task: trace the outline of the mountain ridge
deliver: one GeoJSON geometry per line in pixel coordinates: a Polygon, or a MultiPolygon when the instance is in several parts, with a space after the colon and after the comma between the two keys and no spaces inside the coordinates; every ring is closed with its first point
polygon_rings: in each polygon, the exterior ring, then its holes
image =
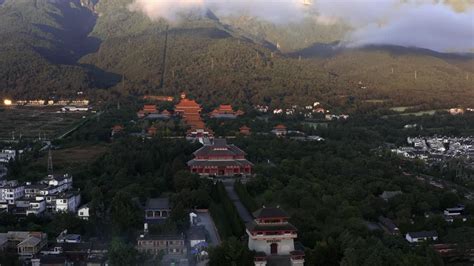
{"type": "Polygon", "coordinates": [[[472,99],[472,81],[464,78],[467,73],[474,73],[474,59],[472,54],[463,55],[439,53],[424,49],[393,46],[371,46],[359,48],[342,48],[337,42],[325,43],[289,52],[279,49],[275,43],[245,30],[225,23],[210,11],[203,15],[187,14],[179,24],[170,24],[163,20],[151,21],[145,15],[131,11],[126,7],[131,0],[66,0],[60,3],[47,0],[38,0],[34,2],[16,2],[8,0],[0,8],[0,33],[7,41],[0,45],[0,59],[9,68],[0,68],[0,93],[5,95],[70,94],[80,90],[99,91],[117,90],[124,94],[156,93],[162,83],[166,86],[160,93],[175,94],[183,89],[205,99],[215,101],[228,101],[232,99],[242,104],[268,102],[276,105],[302,101],[309,97],[320,98],[335,105],[342,104],[338,98],[352,95],[361,100],[371,97],[393,99],[396,104],[418,104],[432,100],[449,99],[450,104],[461,104],[472,99]],[[167,34],[169,34],[167,62],[166,68],[160,64],[167,34]],[[405,93],[414,93],[416,99],[406,99],[405,93]],[[23,58],[30,58],[32,63],[29,69],[23,58]],[[336,73],[339,78],[328,78],[328,73],[336,73]],[[415,71],[419,72],[417,80],[411,80],[415,71]],[[81,18],[88,23],[75,25],[81,18]],[[361,81],[368,90],[359,89],[361,81]],[[38,88],[31,93],[32,83],[38,88]],[[55,83],[49,80],[51,76],[55,77],[55,83]],[[125,82],[118,84],[123,75],[125,82]]]}

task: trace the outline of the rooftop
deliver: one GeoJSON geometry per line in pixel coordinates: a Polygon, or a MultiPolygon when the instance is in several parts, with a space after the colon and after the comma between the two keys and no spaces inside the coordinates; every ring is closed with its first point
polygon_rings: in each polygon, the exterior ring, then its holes
{"type": "Polygon", "coordinates": [[[437,237],[438,235],[436,231],[421,231],[417,232],[410,232],[406,234],[410,235],[413,238],[424,238],[433,237],[437,237]]]}
{"type": "Polygon", "coordinates": [[[289,223],[279,224],[258,224],[254,221],[252,221],[248,223],[247,222],[246,227],[250,232],[255,231],[294,231],[292,232],[298,231],[296,227],[289,223]]]}
{"type": "Polygon", "coordinates": [[[140,240],[184,240],[184,236],[181,234],[169,234],[153,235],[147,234],[142,236],[141,236],[137,239],[140,240]]]}
{"type": "Polygon", "coordinates": [[[258,219],[265,218],[289,218],[289,216],[285,211],[278,207],[264,207],[254,212],[253,213],[254,218],[258,219]]]}
{"type": "Polygon", "coordinates": [[[170,209],[171,207],[168,197],[163,197],[159,198],[151,198],[147,200],[145,207],[147,209],[170,209]]]}

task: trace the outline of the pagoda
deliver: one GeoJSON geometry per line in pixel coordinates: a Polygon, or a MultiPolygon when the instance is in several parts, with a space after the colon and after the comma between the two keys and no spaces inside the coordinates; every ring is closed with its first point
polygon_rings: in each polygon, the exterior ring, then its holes
{"type": "Polygon", "coordinates": [[[246,159],[245,158],[246,153],[236,146],[231,144],[227,144],[226,139],[216,139],[211,143],[205,145],[192,154],[196,157],[187,163],[191,172],[204,176],[226,176],[245,175],[243,176],[251,175],[253,164],[246,159]]]}
{"type": "Polygon", "coordinates": [[[206,128],[205,124],[202,120],[201,115],[202,108],[195,100],[191,100],[187,98],[185,93],[182,93],[180,102],[175,106],[175,112],[182,117],[185,122],[190,128],[187,133],[187,137],[195,139],[196,138],[212,138],[213,134],[211,130],[206,128]]]}
{"type": "Polygon", "coordinates": [[[300,250],[295,250],[295,246],[294,241],[297,237],[297,229],[289,221],[289,216],[285,211],[278,207],[274,208],[268,208],[264,207],[253,213],[254,220],[246,224],[246,231],[248,235],[248,248],[256,253],[254,260],[255,266],[261,266],[272,265],[276,263],[279,265],[304,266],[304,252],[300,250]]]}

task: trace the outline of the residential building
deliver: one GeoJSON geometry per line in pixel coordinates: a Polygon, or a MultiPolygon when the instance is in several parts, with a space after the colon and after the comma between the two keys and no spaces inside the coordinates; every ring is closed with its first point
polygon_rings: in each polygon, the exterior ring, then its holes
{"type": "Polygon", "coordinates": [[[167,219],[168,219],[171,213],[172,207],[171,202],[170,204],[169,198],[165,197],[161,197],[163,198],[152,198],[148,199],[144,208],[145,218],[145,223],[154,224],[158,223],[162,223],[167,219]]]}
{"type": "Polygon", "coordinates": [[[421,231],[419,232],[410,232],[406,234],[405,239],[410,243],[417,243],[425,241],[435,241],[438,239],[438,235],[436,231],[421,231]]]}
{"type": "Polygon", "coordinates": [[[245,158],[246,153],[236,146],[228,143],[225,139],[215,139],[211,144],[205,145],[193,153],[194,158],[187,163],[191,172],[204,176],[229,176],[242,175],[246,176],[251,175],[253,164],[245,158]]]}
{"type": "Polygon", "coordinates": [[[0,240],[5,244],[5,238],[6,240],[6,249],[15,249],[20,257],[27,257],[31,258],[31,257],[39,252],[47,243],[47,234],[40,232],[15,231],[14,231],[10,231],[6,233],[0,233],[0,240]]]}
{"type": "Polygon", "coordinates": [[[254,220],[246,224],[246,231],[249,239],[248,242],[248,248],[257,253],[254,259],[255,265],[263,266],[269,264],[271,265],[273,260],[285,260],[289,265],[296,266],[304,266],[304,252],[295,249],[295,245],[294,241],[297,237],[297,229],[289,221],[289,216],[285,211],[278,207],[274,208],[269,208],[263,207],[263,208],[253,213],[254,220]]]}
{"type": "MultiPolygon", "coordinates": [[[[17,155],[17,151],[12,149],[3,149],[0,153],[0,164],[6,164],[10,162],[11,160],[15,160],[15,159],[17,155]]],[[[22,152],[23,151],[18,151],[18,154],[21,154],[22,152]]]]}
{"type": "Polygon", "coordinates": [[[0,188],[0,203],[6,203],[4,204],[14,205],[16,201],[17,200],[21,198],[25,195],[24,185],[18,183],[17,181],[13,180],[14,181],[9,181],[1,187],[0,188]]]}
{"type": "Polygon", "coordinates": [[[36,215],[42,215],[45,211],[52,212],[57,212],[66,211],[75,212],[80,202],[80,193],[72,191],[72,184],[73,180],[72,176],[67,174],[63,175],[50,175],[38,183],[33,184],[30,182],[26,182],[26,184],[20,184],[15,180],[4,182],[0,185],[0,208],[11,208],[12,212],[18,215],[27,215],[31,214],[36,215]]]}
{"type": "Polygon", "coordinates": [[[275,126],[273,130],[272,129],[272,133],[276,135],[277,136],[283,136],[287,135],[288,131],[286,126],[282,124],[278,124],[280,125],[275,126]]]}
{"type": "Polygon", "coordinates": [[[82,206],[78,209],[78,217],[84,220],[89,220],[90,214],[90,209],[88,205],[89,204],[86,204],[82,206]]]}
{"type": "Polygon", "coordinates": [[[68,234],[67,230],[62,231],[64,232],[59,233],[61,234],[56,238],[56,242],[59,243],[81,243],[81,235],[77,234],[68,234]]]}
{"type": "Polygon", "coordinates": [[[464,215],[465,211],[465,209],[464,205],[459,205],[457,206],[452,208],[448,208],[443,211],[445,221],[450,222],[454,222],[455,219],[459,219],[464,222],[467,221],[467,217],[464,215]]]}
{"type": "Polygon", "coordinates": [[[137,241],[137,249],[141,252],[147,253],[153,255],[163,254],[166,255],[186,255],[187,253],[184,236],[182,234],[156,235],[152,235],[146,234],[139,237],[137,241]]]}
{"type": "Polygon", "coordinates": [[[399,229],[391,219],[381,216],[379,216],[378,221],[379,221],[379,225],[388,233],[394,235],[398,235],[400,234],[400,230],[399,229]]]}
{"type": "Polygon", "coordinates": [[[65,192],[56,196],[55,201],[55,212],[73,212],[75,213],[80,204],[81,198],[80,194],[77,192],[65,192]]]}
{"type": "Polygon", "coordinates": [[[52,243],[49,247],[45,248],[36,256],[32,260],[32,266],[48,265],[49,262],[59,261],[59,264],[52,264],[55,265],[76,265],[99,266],[104,266],[108,265],[107,254],[108,256],[108,244],[100,242],[78,242],[77,235],[72,238],[73,242],[62,241],[58,243],[52,243]]]}
{"type": "Polygon", "coordinates": [[[61,112],[86,112],[90,110],[90,107],[86,106],[66,106],[61,108],[61,112]]]}

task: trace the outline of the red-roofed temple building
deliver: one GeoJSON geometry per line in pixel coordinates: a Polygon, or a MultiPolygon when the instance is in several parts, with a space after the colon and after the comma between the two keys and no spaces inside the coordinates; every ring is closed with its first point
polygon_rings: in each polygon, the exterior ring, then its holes
{"type": "Polygon", "coordinates": [[[246,153],[236,146],[231,144],[227,144],[226,139],[215,139],[213,143],[205,145],[192,154],[196,157],[187,163],[189,168],[192,173],[196,173],[203,176],[231,176],[242,175],[246,176],[251,175],[253,164],[245,158],[246,153]]]}
{"type": "Polygon", "coordinates": [[[211,112],[210,117],[220,119],[234,119],[243,112],[234,112],[234,111],[231,105],[221,105],[213,111],[211,112]]]}
{"type": "Polygon", "coordinates": [[[205,137],[212,137],[213,132],[209,129],[206,128],[205,123],[202,121],[201,114],[202,107],[194,100],[187,99],[185,94],[183,93],[180,101],[175,107],[175,112],[180,115],[181,115],[183,119],[190,128],[190,129],[187,133],[188,137],[198,138],[205,137]]]}
{"type": "Polygon", "coordinates": [[[295,250],[295,245],[294,241],[297,237],[297,229],[289,221],[289,215],[283,210],[279,208],[267,208],[263,208],[253,213],[254,220],[246,224],[246,231],[249,237],[248,244],[248,248],[256,252],[253,263],[257,266],[276,265],[304,266],[304,252],[301,250],[295,250]]]}

